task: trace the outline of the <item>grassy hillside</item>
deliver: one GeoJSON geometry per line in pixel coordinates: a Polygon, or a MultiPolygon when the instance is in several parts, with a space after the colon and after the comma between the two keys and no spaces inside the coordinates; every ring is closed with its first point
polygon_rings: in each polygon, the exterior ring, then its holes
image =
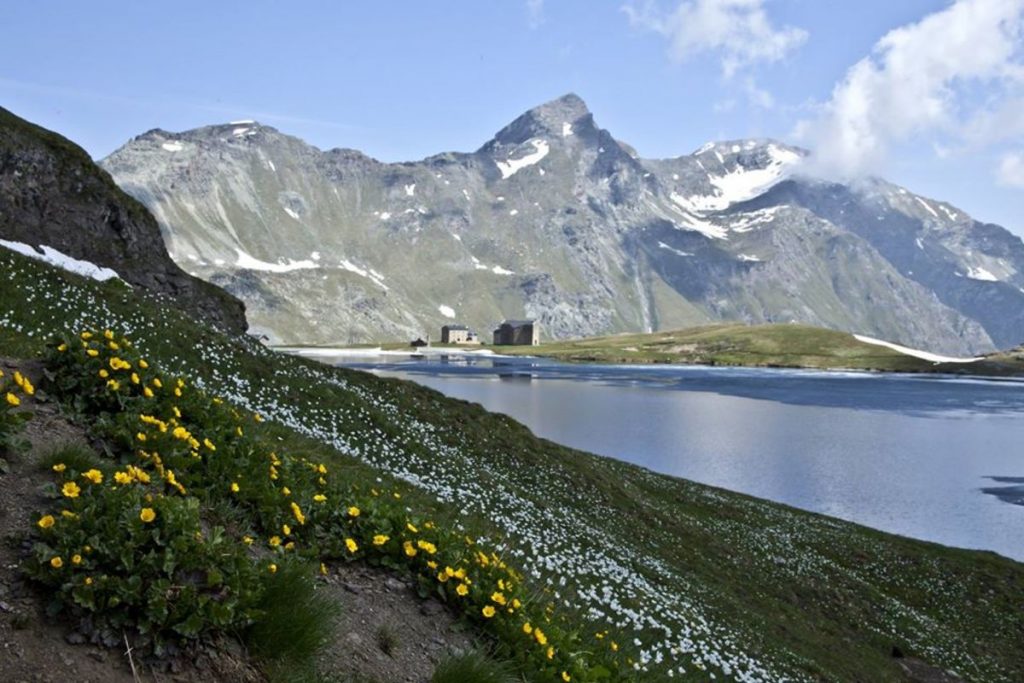
{"type": "MultiPolygon", "coordinates": [[[[121,284],[85,281],[0,249],[0,267],[9,276],[0,283],[0,355],[40,356],[52,335],[87,328],[112,329],[134,341],[137,351],[168,373],[187,375],[190,383],[266,418],[265,433],[285,450],[326,465],[350,486],[400,492],[407,509],[434,520],[439,530],[470,536],[522,573],[526,609],[551,613],[565,646],[558,656],[572,668],[572,680],[594,679],[603,673],[590,665],[602,662],[619,680],[722,679],[902,680],[906,676],[892,648],[973,680],[1012,681],[1024,679],[1019,649],[1023,627],[1024,566],[991,553],[964,551],[892,536],[818,515],[665,476],[542,441],[511,419],[413,384],[335,368],[271,352],[251,340],[226,337],[121,284]]],[[[525,649],[531,638],[509,627],[520,617],[500,613],[489,622],[467,613],[468,620],[515,650],[525,649]]]]}
{"type": "Polygon", "coordinates": [[[539,347],[501,347],[499,352],[514,355],[538,355],[571,362],[708,364],[715,365],[775,367],[799,367],[823,369],[857,369],[900,372],[964,372],[974,374],[1012,374],[1024,372],[1024,362],[1019,354],[1008,353],[993,355],[975,363],[933,363],[880,346],[859,341],[850,334],[811,326],[790,324],[750,325],[726,323],[646,334],[629,334],[544,343],[539,347]]]}

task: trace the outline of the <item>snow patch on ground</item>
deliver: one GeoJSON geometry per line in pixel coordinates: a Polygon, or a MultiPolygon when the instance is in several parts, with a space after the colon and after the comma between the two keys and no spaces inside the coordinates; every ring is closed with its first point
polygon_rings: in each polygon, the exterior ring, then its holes
{"type": "Polygon", "coordinates": [[[235,264],[236,268],[278,273],[284,273],[298,270],[309,269],[315,269],[319,267],[314,261],[310,260],[295,261],[290,259],[285,263],[271,263],[257,259],[240,249],[236,247],[237,258],[235,264]]]}
{"type": "Polygon", "coordinates": [[[853,337],[859,341],[869,344],[881,346],[894,350],[900,353],[936,363],[941,363],[945,362],[954,363],[969,363],[981,360],[980,357],[961,358],[945,356],[911,348],[866,336],[854,334],[853,337]]]}
{"type": "Polygon", "coordinates": [[[509,213],[510,216],[514,216],[518,214],[518,210],[516,209],[512,209],[509,213]]]}
{"type": "Polygon", "coordinates": [[[573,130],[571,124],[567,122],[562,122],[562,136],[567,137],[573,135],[573,130]]]}
{"type": "Polygon", "coordinates": [[[503,275],[513,275],[515,272],[496,265],[491,268],[491,270],[494,274],[503,275]]]}
{"type": "Polygon", "coordinates": [[[438,306],[438,311],[444,316],[453,320],[456,316],[455,311],[451,307],[442,304],[438,306]]]}
{"type": "Polygon", "coordinates": [[[550,152],[550,146],[546,140],[538,139],[529,141],[534,146],[535,151],[525,156],[518,159],[510,159],[504,162],[500,161],[495,162],[502,175],[502,179],[507,179],[522,169],[540,162],[550,152]]]}
{"type": "Polygon", "coordinates": [[[291,217],[296,220],[301,220],[299,214],[290,208],[288,207],[283,207],[284,211],[291,217]]]}
{"type": "Polygon", "coordinates": [[[60,268],[67,271],[98,281],[105,281],[114,278],[120,279],[116,271],[105,267],[101,267],[88,261],[74,258],[43,244],[37,249],[25,243],[4,240],[0,239],[0,245],[18,253],[60,268]]]}
{"type": "Polygon", "coordinates": [[[954,221],[958,219],[960,214],[947,208],[946,206],[940,205],[939,207],[947,216],[950,220],[954,221]]]}
{"type": "Polygon", "coordinates": [[[915,238],[915,243],[917,247],[921,250],[924,250],[924,246],[922,241],[921,238],[915,238]]]}
{"type": "Polygon", "coordinates": [[[416,185],[414,182],[413,184],[405,185],[404,188],[406,196],[411,197],[415,196],[415,191],[416,185]]]}
{"type": "Polygon", "coordinates": [[[162,143],[161,147],[166,151],[175,152],[182,151],[184,147],[182,143],[178,141],[171,141],[162,143]]]}
{"type": "Polygon", "coordinates": [[[276,172],[276,167],[271,159],[267,161],[269,167],[271,171],[276,172]]]}
{"type": "Polygon", "coordinates": [[[388,212],[381,212],[379,215],[380,219],[386,221],[390,219],[392,214],[388,212]]]}
{"type": "Polygon", "coordinates": [[[970,267],[966,276],[971,279],[983,281],[998,282],[999,278],[986,269],[981,267],[970,267]]]}

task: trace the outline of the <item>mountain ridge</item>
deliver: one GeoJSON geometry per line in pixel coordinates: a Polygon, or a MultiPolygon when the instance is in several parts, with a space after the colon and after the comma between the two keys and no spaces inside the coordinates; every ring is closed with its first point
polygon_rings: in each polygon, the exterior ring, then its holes
{"type": "Polygon", "coordinates": [[[473,152],[445,152],[417,161],[386,163],[350,149],[321,150],[271,127],[244,120],[172,134],[157,128],[135,138],[101,162],[124,189],[147,205],[159,219],[172,256],[192,273],[225,287],[248,303],[253,329],[280,343],[345,343],[420,336],[455,318],[484,332],[504,317],[538,317],[550,339],[664,329],[720,320],[805,323],[855,332],[951,354],[975,353],[1015,345],[1024,337],[1024,243],[1000,228],[984,228],[961,210],[878,180],[870,191],[803,177],[797,172],[806,151],[771,139],[712,142],[685,156],[645,160],[598,125],[583,100],[571,94],[526,111],[473,152]]]}

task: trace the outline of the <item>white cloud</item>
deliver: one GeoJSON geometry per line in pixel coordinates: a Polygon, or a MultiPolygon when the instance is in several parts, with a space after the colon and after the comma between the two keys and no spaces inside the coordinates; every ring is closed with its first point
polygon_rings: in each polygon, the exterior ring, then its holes
{"type": "Polygon", "coordinates": [[[1024,189],[1024,153],[1016,152],[1004,154],[1000,161],[997,174],[997,179],[1000,185],[1024,189]]]}
{"type": "Polygon", "coordinates": [[[642,4],[635,1],[622,7],[632,25],[659,33],[669,40],[669,54],[675,60],[681,62],[701,53],[713,52],[719,54],[724,77],[731,78],[739,70],[757,63],[778,61],[805,41],[808,34],[802,29],[789,26],[778,28],[773,25],[764,8],[765,0],[682,0],[673,11],[665,12],[649,1],[642,4]]]}
{"type": "Polygon", "coordinates": [[[891,147],[919,135],[939,137],[961,144],[989,143],[1023,129],[1018,119],[1011,122],[1013,109],[1003,111],[1019,95],[1024,95],[1024,65],[1021,61],[1021,37],[1024,30],[1024,0],[957,0],[953,4],[916,22],[890,31],[875,44],[872,54],[852,66],[813,119],[800,122],[795,133],[798,139],[814,149],[814,163],[818,172],[848,178],[878,171],[883,166],[891,147]]]}
{"type": "Polygon", "coordinates": [[[537,29],[544,21],[544,0],[526,0],[526,6],[529,25],[531,29],[537,29]]]}

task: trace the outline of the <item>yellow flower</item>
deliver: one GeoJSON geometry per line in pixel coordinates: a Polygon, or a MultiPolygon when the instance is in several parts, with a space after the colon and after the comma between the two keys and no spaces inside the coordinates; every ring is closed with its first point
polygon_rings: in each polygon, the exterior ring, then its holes
{"type": "Polygon", "coordinates": [[[618,651],[619,647],[617,643],[615,641],[611,641],[610,643],[610,647],[613,652],[618,651]]]}
{"type": "Polygon", "coordinates": [[[505,596],[500,592],[496,592],[491,595],[491,600],[497,604],[501,605],[505,605],[507,601],[505,596]]]}
{"type": "Polygon", "coordinates": [[[24,392],[29,396],[34,395],[35,391],[34,386],[28,378],[24,378],[21,386],[24,392]]]}
{"type": "Polygon", "coordinates": [[[461,582],[456,588],[456,593],[460,596],[465,596],[468,594],[469,590],[467,585],[461,582]]]}
{"type": "Polygon", "coordinates": [[[446,583],[449,579],[449,577],[444,571],[440,571],[437,576],[437,580],[442,583],[446,583]]]}
{"type": "Polygon", "coordinates": [[[281,545],[281,538],[276,535],[269,538],[269,545],[272,547],[277,547],[281,545]]]}
{"type": "Polygon", "coordinates": [[[282,526],[282,530],[283,534],[287,536],[291,534],[291,527],[287,524],[283,524],[282,526]]]}
{"type": "Polygon", "coordinates": [[[417,547],[431,555],[435,554],[437,550],[435,544],[421,539],[422,540],[417,541],[417,547]]]}
{"type": "Polygon", "coordinates": [[[94,580],[90,577],[86,577],[84,580],[85,585],[92,585],[93,581],[94,580]]]}
{"type": "Polygon", "coordinates": [[[141,432],[140,432],[136,434],[137,441],[138,440],[144,443],[147,439],[147,438],[145,434],[141,432]]]}
{"type": "Polygon", "coordinates": [[[73,565],[80,565],[82,561],[82,556],[79,554],[74,554],[71,560],[73,565]]]}
{"type": "Polygon", "coordinates": [[[209,438],[204,438],[203,443],[204,446],[208,449],[212,451],[213,451],[217,450],[215,446],[209,438]]]}
{"type": "Polygon", "coordinates": [[[289,487],[286,486],[282,488],[282,494],[285,496],[289,496],[291,495],[291,491],[289,487]]]}
{"type": "Polygon", "coordinates": [[[554,655],[554,648],[552,647],[548,647],[546,652],[546,656],[548,660],[553,659],[554,655]]]}
{"type": "Polygon", "coordinates": [[[74,482],[66,482],[62,488],[62,492],[64,496],[70,498],[74,498],[78,497],[81,490],[78,485],[74,482]]]}
{"type": "Polygon", "coordinates": [[[348,515],[352,517],[358,517],[360,514],[360,509],[354,506],[350,506],[347,511],[348,515]]]}
{"type": "Polygon", "coordinates": [[[350,553],[354,553],[358,551],[358,545],[355,540],[351,538],[346,538],[345,543],[347,548],[350,553]]]}
{"type": "Polygon", "coordinates": [[[486,618],[490,618],[494,617],[495,613],[496,613],[494,607],[490,605],[488,605],[482,608],[482,615],[486,618]]]}
{"type": "Polygon", "coordinates": [[[52,466],[52,470],[59,473],[64,471],[66,468],[65,464],[61,463],[59,463],[52,466]]]}
{"type": "Polygon", "coordinates": [[[412,533],[418,533],[418,531],[417,527],[410,523],[407,523],[407,529],[412,533]]]}
{"type": "Polygon", "coordinates": [[[140,379],[137,373],[133,372],[130,377],[132,383],[134,384],[138,384],[140,383],[140,379]]]}
{"type": "Polygon", "coordinates": [[[55,518],[49,514],[42,517],[38,520],[37,524],[40,528],[45,529],[51,528],[55,522],[55,518]]]}
{"type": "Polygon", "coordinates": [[[140,359],[138,362],[140,368],[144,369],[148,369],[149,365],[147,361],[144,359],[140,359]]]}
{"type": "Polygon", "coordinates": [[[108,345],[111,350],[117,350],[119,349],[119,345],[115,342],[114,341],[110,341],[109,343],[108,341],[108,345]]]}
{"type": "Polygon", "coordinates": [[[155,397],[153,392],[148,386],[143,389],[143,393],[146,398],[151,398],[155,397]]]}
{"type": "Polygon", "coordinates": [[[6,402],[12,406],[17,406],[21,403],[20,399],[11,392],[6,392],[6,402]]]}
{"type": "Polygon", "coordinates": [[[403,547],[405,555],[409,557],[414,557],[418,552],[410,541],[406,541],[403,543],[403,547]]]}
{"type": "Polygon", "coordinates": [[[61,343],[57,348],[58,351],[64,353],[68,348],[66,343],[61,343]]]}
{"type": "Polygon", "coordinates": [[[528,622],[527,622],[523,624],[522,629],[525,634],[529,635],[532,633],[533,629],[530,623],[528,622]]]}
{"type": "Polygon", "coordinates": [[[103,479],[103,474],[99,470],[95,469],[91,469],[81,474],[82,477],[87,479],[94,484],[98,484],[102,483],[103,479]]]}
{"type": "Polygon", "coordinates": [[[431,560],[426,563],[427,567],[431,569],[436,569],[438,565],[437,562],[431,560]]]}
{"type": "Polygon", "coordinates": [[[54,556],[48,563],[55,569],[60,569],[63,565],[63,559],[59,556],[54,556]]]}
{"type": "Polygon", "coordinates": [[[260,423],[264,421],[264,419],[260,414],[256,413],[252,415],[255,422],[260,423]]]}
{"type": "Polygon", "coordinates": [[[110,390],[114,391],[118,391],[120,387],[120,383],[117,381],[112,379],[108,380],[106,385],[110,390]]]}
{"type": "Polygon", "coordinates": [[[114,334],[112,330],[106,329],[108,330],[104,330],[103,335],[107,340],[113,340],[114,338],[114,334]]]}
{"type": "Polygon", "coordinates": [[[182,395],[181,389],[176,387],[174,390],[174,393],[176,397],[181,397],[182,395]]]}
{"type": "Polygon", "coordinates": [[[327,499],[325,495],[321,494],[317,494],[313,496],[313,500],[316,502],[320,502],[321,503],[326,501],[327,499]]]}
{"type": "MultiPolygon", "coordinates": [[[[153,386],[160,388],[163,386],[161,380],[158,378],[154,378],[152,381],[153,386]]],[[[172,409],[176,416],[176,417],[180,418],[181,414],[177,407],[172,407],[172,409]]]]}
{"type": "Polygon", "coordinates": [[[276,573],[277,569],[277,565],[273,563],[272,563],[268,565],[268,570],[271,574],[276,573]]]}
{"type": "Polygon", "coordinates": [[[98,356],[98,351],[94,349],[88,349],[86,353],[87,353],[87,355],[91,357],[95,357],[98,356]]]}
{"type": "Polygon", "coordinates": [[[91,338],[93,335],[91,331],[83,331],[80,336],[83,340],[87,340],[91,338]]]}
{"type": "Polygon", "coordinates": [[[320,572],[322,575],[326,575],[328,573],[328,569],[326,565],[322,562],[320,564],[320,572]]]}
{"type": "Polygon", "coordinates": [[[156,511],[152,508],[147,507],[141,509],[139,517],[141,521],[145,523],[149,523],[153,521],[156,517],[156,511]]]}
{"type": "Polygon", "coordinates": [[[248,536],[244,536],[242,540],[245,545],[251,545],[254,541],[253,537],[248,536]]]}
{"type": "Polygon", "coordinates": [[[238,493],[240,490],[239,484],[236,482],[232,482],[230,486],[231,491],[234,493],[238,493]]]}
{"type": "Polygon", "coordinates": [[[69,519],[75,519],[79,516],[77,514],[67,509],[61,511],[62,517],[69,519]]]}
{"type": "Polygon", "coordinates": [[[296,520],[300,525],[305,525],[306,519],[301,509],[297,503],[292,502],[290,506],[293,514],[296,520]]]}
{"type": "Polygon", "coordinates": [[[103,379],[105,379],[109,377],[109,372],[105,369],[101,368],[98,372],[98,376],[103,379]]]}
{"type": "Polygon", "coordinates": [[[561,676],[563,681],[567,683],[571,681],[571,677],[567,672],[563,671],[562,670],[561,676]]]}
{"type": "Polygon", "coordinates": [[[534,637],[539,645],[543,646],[547,644],[547,637],[540,628],[534,628],[534,637]]]}

